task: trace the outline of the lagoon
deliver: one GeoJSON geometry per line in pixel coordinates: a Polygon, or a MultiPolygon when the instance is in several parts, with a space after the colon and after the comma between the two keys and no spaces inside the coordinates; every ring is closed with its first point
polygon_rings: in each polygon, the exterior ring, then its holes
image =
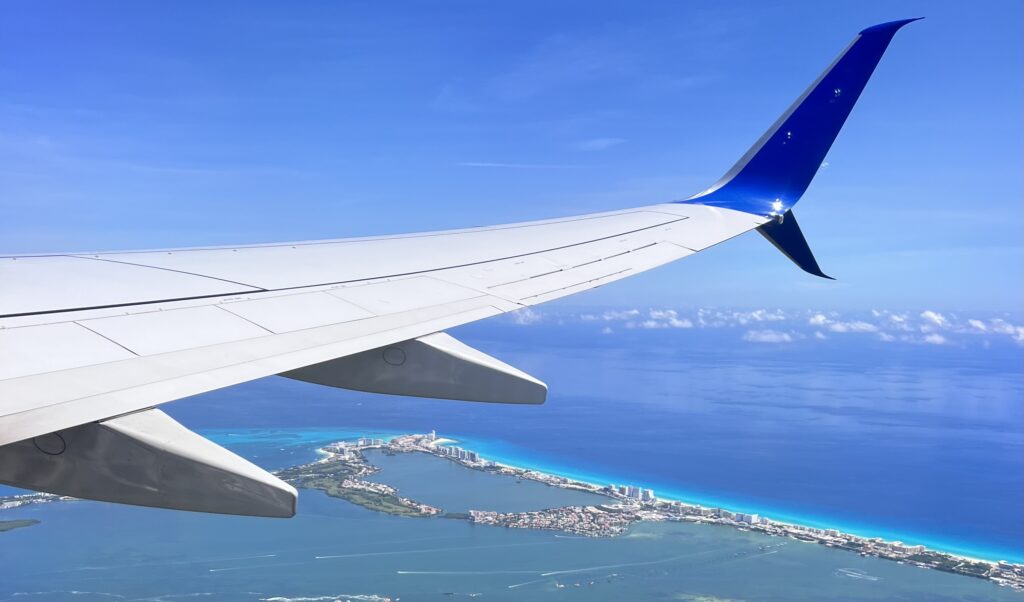
{"type": "MultiPolygon", "coordinates": [[[[318,492],[303,490],[297,517],[287,520],[216,516],[86,502],[53,503],[19,509],[4,518],[40,519],[39,525],[2,534],[0,541],[0,598],[59,600],[174,599],[191,595],[227,601],[322,599],[380,600],[383,596],[405,600],[445,600],[478,593],[486,600],[820,600],[825,590],[833,600],[1020,600],[1022,595],[982,580],[930,571],[809,544],[721,527],[675,523],[641,523],[623,537],[606,539],[568,537],[557,533],[475,526],[460,520],[437,518],[403,518],[372,512],[318,492]]],[[[502,479],[421,454],[373,457],[384,466],[377,479],[401,487],[403,494],[450,497],[468,507],[529,504],[532,494],[585,495],[531,483],[481,481],[481,477],[502,479]]],[[[312,458],[315,446],[299,433],[234,430],[241,446],[271,462],[295,455],[312,458]]]]}

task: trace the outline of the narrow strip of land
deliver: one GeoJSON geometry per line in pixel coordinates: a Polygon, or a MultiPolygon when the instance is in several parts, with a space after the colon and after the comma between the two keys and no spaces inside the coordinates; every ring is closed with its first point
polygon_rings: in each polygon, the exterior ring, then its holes
{"type": "Polygon", "coordinates": [[[367,438],[330,444],[319,450],[323,457],[315,462],[278,471],[280,477],[299,487],[318,489],[369,509],[403,516],[461,518],[475,524],[515,528],[553,530],[579,537],[609,537],[625,534],[632,524],[641,521],[679,521],[724,526],[833,547],[866,556],[872,556],[911,565],[990,580],[1002,585],[1024,590],[1024,564],[984,561],[878,538],[866,538],[832,529],[821,529],[773,520],[762,516],[656,497],[652,490],[636,486],[596,484],[488,460],[476,452],[453,445],[456,441],[439,437],[433,433],[396,436],[388,440],[367,438]],[[380,470],[369,462],[363,452],[374,449],[387,453],[426,453],[457,463],[468,468],[562,488],[606,496],[609,503],[584,506],[567,506],[527,512],[502,512],[471,510],[465,513],[447,513],[442,509],[401,496],[394,487],[364,479],[380,470]]]}

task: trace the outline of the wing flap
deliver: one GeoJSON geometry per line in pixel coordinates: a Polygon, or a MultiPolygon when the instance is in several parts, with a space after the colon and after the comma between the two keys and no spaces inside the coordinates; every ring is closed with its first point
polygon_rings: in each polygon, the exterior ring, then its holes
{"type": "Polygon", "coordinates": [[[324,291],[309,293],[294,293],[265,298],[223,303],[221,308],[275,333],[283,333],[374,317],[373,313],[324,291]]]}
{"type": "Polygon", "coordinates": [[[337,288],[329,290],[330,294],[359,307],[379,315],[389,314],[460,301],[482,296],[480,292],[448,282],[423,276],[337,288]]]}
{"type": "Polygon", "coordinates": [[[52,372],[84,365],[128,359],[136,356],[132,352],[78,324],[68,322],[42,325],[30,328],[16,328],[0,329],[0,382],[15,377],[52,372]]]}
{"type": "Polygon", "coordinates": [[[152,355],[185,349],[197,348],[221,343],[267,336],[271,331],[222,309],[217,305],[204,306],[164,311],[153,311],[122,316],[81,321],[81,325],[139,355],[152,355]]]}
{"type": "Polygon", "coordinates": [[[603,285],[693,254],[693,251],[671,243],[656,243],[606,259],[554,274],[518,283],[500,289],[500,295],[514,297],[524,305],[533,305],[549,301],[603,285]]]}

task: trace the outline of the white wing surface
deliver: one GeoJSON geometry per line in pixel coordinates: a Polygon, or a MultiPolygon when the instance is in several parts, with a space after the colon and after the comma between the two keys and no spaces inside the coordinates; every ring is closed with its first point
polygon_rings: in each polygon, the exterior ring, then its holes
{"type": "Polygon", "coordinates": [[[0,258],[0,415],[0,445],[146,408],[191,395],[413,339],[459,325],[599,286],[680,258],[762,225],[768,219],[736,211],[695,205],[668,204],[609,214],[458,231],[382,238],[310,242],[249,247],[0,258]]]}
{"type": "Polygon", "coordinates": [[[0,257],[0,482],[82,497],[181,509],[288,517],[294,512],[295,490],[260,469],[184,429],[154,407],[176,399],[276,374],[332,386],[387,393],[507,403],[541,403],[547,391],[543,383],[442,333],[446,329],[600,286],[687,256],[756,228],[805,270],[821,275],[791,212],[901,21],[865,30],[715,188],[688,201],[576,217],[463,230],[394,236],[236,247],[0,257]]]}

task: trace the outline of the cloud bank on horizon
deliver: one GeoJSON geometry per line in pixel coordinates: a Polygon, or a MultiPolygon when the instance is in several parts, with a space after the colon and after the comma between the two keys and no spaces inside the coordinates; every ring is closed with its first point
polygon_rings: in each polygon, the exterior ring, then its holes
{"type": "Polygon", "coordinates": [[[987,316],[937,311],[928,309],[921,311],[898,311],[879,309],[862,312],[769,309],[765,308],[749,310],[710,308],[683,309],[635,308],[592,310],[526,308],[510,314],[504,319],[521,326],[556,323],[561,324],[592,324],[605,334],[613,334],[620,331],[711,329],[736,331],[740,339],[751,343],[782,344],[805,340],[826,341],[843,337],[867,337],[883,343],[935,346],[961,346],[977,344],[986,347],[996,342],[1011,342],[1024,348],[1024,320],[1004,314],[987,316]]]}

